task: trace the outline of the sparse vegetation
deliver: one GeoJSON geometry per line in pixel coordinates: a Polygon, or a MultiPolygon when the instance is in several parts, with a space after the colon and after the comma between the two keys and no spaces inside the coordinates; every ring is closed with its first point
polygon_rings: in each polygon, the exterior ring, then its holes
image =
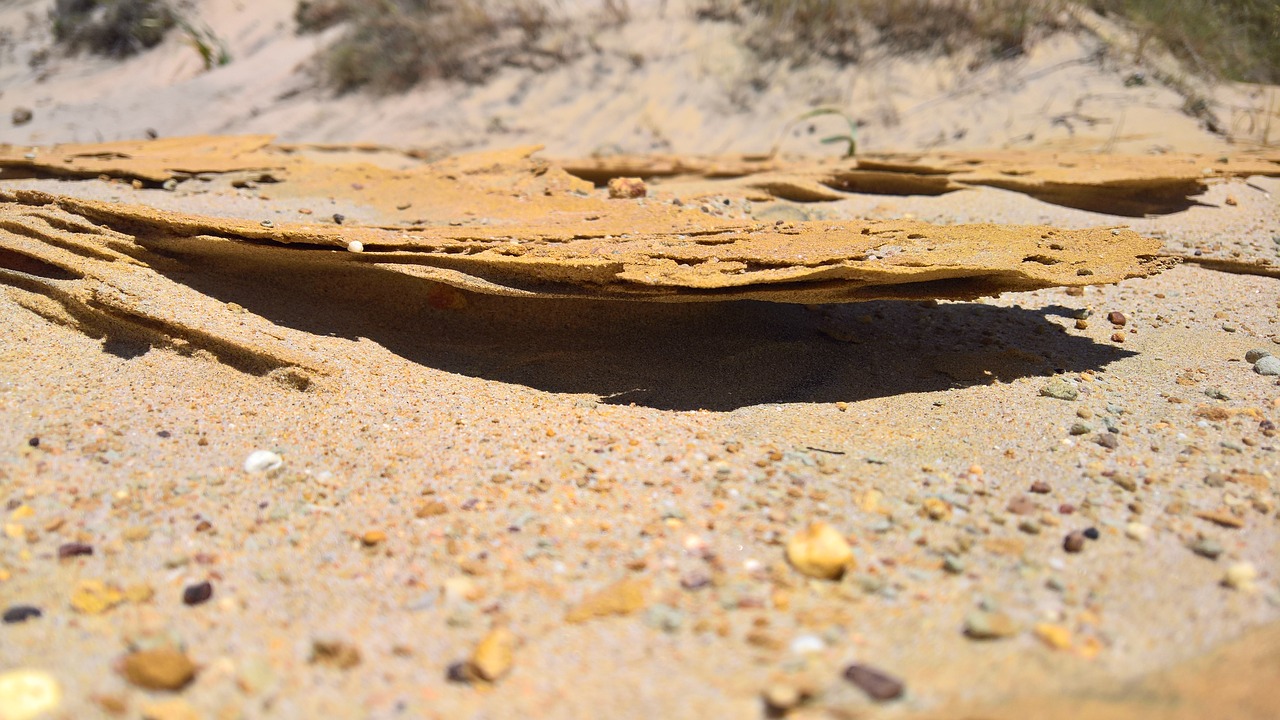
{"type": "Polygon", "coordinates": [[[1133,25],[1147,40],[1160,42],[1203,75],[1259,83],[1280,83],[1280,4],[1274,0],[1089,0],[1087,4],[1100,13],[1118,18],[1133,25]]]}
{"type": "Polygon", "coordinates": [[[170,6],[162,0],[56,0],[50,16],[55,39],[75,51],[82,50],[113,57],[127,57],[159,44],[167,31],[175,26],[177,18],[170,6]]]}
{"type": "Polygon", "coordinates": [[[821,57],[841,62],[857,62],[872,46],[884,46],[897,53],[936,52],[947,54],[976,48],[991,58],[1021,55],[1035,34],[1045,34],[1060,28],[1058,2],[1015,0],[897,0],[889,3],[876,0],[711,0],[709,14],[748,18],[747,44],[766,58],[788,58],[798,63],[821,57]],[[732,5],[739,5],[742,12],[732,12],[732,5]]]}
{"type": "Polygon", "coordinates": [[[344,21],[349,25],[344,35],[330,48],[324,70],[329,82],[342,91],[365,87],[378,93],[404,90],[425,79],[450,78],[479,83],[504,66],[522,66],[546,69],[564,61],[571,54],[563,38],[546,41],[546,36],[556,25],[546,4],[540,0],[313,0],[299,4],[296,16],[301,31],[316,31],[344,21]]]}

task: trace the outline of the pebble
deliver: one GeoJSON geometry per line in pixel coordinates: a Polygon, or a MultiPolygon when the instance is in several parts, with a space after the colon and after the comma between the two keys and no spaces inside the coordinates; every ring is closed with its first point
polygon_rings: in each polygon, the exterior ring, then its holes
{"type": "Polygon", "coordinates": [[[1093,431],[1092,425],[1082,422],[1074,422],[1069,429],[1069,434],[1075,436],[1086,435],[1093,431]]]}
{"type": "Polygon", "coordinates": [[[899,698],[904,694],[905,686],[901,680],[873,667],[856,663],[848,666],[844,672],[844,677],[849,681],[864,691],[868,696],[874,700],[883,702],[899,698]]]}
{"type": "Polygon", "coordinates": [[[1117,311],[1113,311],[1107,314],[1108,321],[1114,325],[1120,327],[1127,325],[1127,317],[1122,313],[1117,311]]]}
{"type": "Polygon", "coordinates": [[[964,619],[964,634],[971,639],[982,640],[1000,639],[1016,635],[1021,629],[1017,622],[1003,612],[989,612],[978,610],[969,613],[964,619]]]}
{"type": "Polygon", "coordinates": [[[1082,551],[1084,547],[1086,538],[1084,533],[1079,531],[1073,531],[1064,537],[1063,547],[1066,552],[1071,553],[1078,553],[1082,551]]]}
{"type": "Polygon", "coordinates": [[[1242,519],[1228,512],[1218,511],[1197,511],[1193,513],[1195,517],[1212,522],[1221,526],[1235,529],[1242,528],[1245,524],[1242,519]]]}
{"type": "Polygon", "coordinates": [[[1006,507],[1008,512],[1018,515],[1029,515],[1034,513],[1037,509],[1036,503],[1026,496],[1018,496],[1010,501],[1006,507]]]}
{"type": "Polygon", "coordinates": [[[615,615],[627,615],[645,607],[648,584],[645,580],[628,578],[615,583],[585,598],[567,612],[565,618],[567,622],[578,623],[597,618],[615,615]]]}
{"type": "Polygon", "coordinates": [[[1100,533],[1098,529],[1094,527],[1086,528],[1082,533],[1087,539],[1092,540],[1096,540],[1100,538],[1100,533]]]}
{"type": "Polygon", "coordinates": [[[252,473],[268,472],[280,468],[283,464],[283,459],[276,453],[266,450],[256,450],[249,455],[244,462],[243,468],[245,472],[252,473]]]}
{"type": "Polygon", "coordinates": [[[615,177],[608,181],[608,194],[611,199],[629,199],[645,197],[647,194],[647,188],[642,178],[615,177]]]}
{"type": "Polygon", "coordinates": [[[90,556],[94,554],[94,547],[84,543],[74,542],[59,545],[57,555],[60,560],[81,556],[90,556]]]}
{"type": "Polygon", "coordinates": [[[800,705],[805,698],[798,688],[790,684],[775,682],[767,686],[761,695],[764,702],[774,715],[784,714],[800,705]]]}
{"type": "Polygon", "coordinates": [[[790,652],[796,655],[807,655],[821,653],[826,649],[826,643],[821,637],[811,634],[801,634],[794,638],[790,644],[789,648],[790,652]]]}
{"type": "Polygon", "coordinates": [[[213,596],[213,589],[211,583],[206,581],[187,586],[184,590],[182,598],[184,604],[190,606],[198,605],[208,601],[213,596]]]}
{"type": "Polygon", "coordinates": [[[839,532],[826,523],[819,521],[789,539],[786,546],[786,555],[789,562],[800,572],[811,577],[823,579],[839,579],[853,560],[853,554],[849,545],[839,532]]]}
{"type": "Polygon", "coordinates": [[[1140,542],[1145,542],[1150,536],[1152,531],[1150,527],[1138,522],[1131,522],[1126,525],[1125,531],[1125,535],[1131,539],[1140,542]]]}
{"type": "Polygon", "coordinates": [[[1072,643],[1071,634],[1070,630],[1064,627],[1048,623],[1040,623],[1035,626],[1034,631],[1037,637],[1048,646],[1054,649],[1062,650],[1070,648],[1072,643]]]}
{"type": "Polygon", "coordinates": [[[943,568],[946,572],[953,574],[958,574],[963,573],[966,567],[962,559],[955,555],[951,554],[944,555],[943,568]]]}
{"type": "Polygon", "coordinates": [[[61,704],[62,692],[59,684],[55,677],[44,671],[29,669],[15,669],[0,674],[0,718],[7,720],[33,720],[56,710],[61,704]]]}
{"type": "Polygon", "coordinates": [[[1030,487],[1031,493],[1044,494],[1050,493],[1052,489],[1048,483],[1043,481],[1035,481],[1030,487]]]}
{"type": "Polygon", "coordinates": [[[380,530],[369,530],[362,535],[360,539],[361,543],[366,547],[375,547],[386,541],[387,537],[386,533],[380,530]]]}
{"type": "Polygon", "coordinates": [[[1280,358],[1269,355],[1258,359],[1254,364],[1254,372],[1260,375],[1267,376],[1275,376],[1280,375],[1280,358]]]}
{"type": "Polygon", "coordinates": [[[313,664],[325,665],[343,670],[348,670],[360,664],[361,660],[361,654],[356,646],[337,640],[325,640],[317,639],[312,641],[312,648],[309,662],[313,664]]]}
{"type": "Polygon", "coordinates": [[[1048,383],[1041,387],[1039,392],[1041,396],[1049,397],[1062,400],[1073,401],[1077,399],[1079,395],[1078,389],[1072,384],[1061,378],[1053,378],[1048,383]]]}
{"type": "Polygon", "coordinates": [[[8,624],[22,623],[34,618],[42,617],[42,611],[33,606],[25,605],[19,605],[8,608],[3,614],[3,623],[8,624]]]}
{"type": "Polygon", "coordinates": [[[952,514],[951,506],[946,502],[938,498],[926,498],[922,504],[922,511],[926,516],[935,521],[941,521],[950,518],[952,514]]]}
{"type": "Polygon", "coordinates": [[[1098,445],[1108,449],[1117,449],[1119,442],[1115,434],[1108,432],[1104,433],[1099,433],[1095,439],[1098,445]]]}
{"type": "Polygon", "coordinates": [[[1216,560],[1224,551],[1223,546],[1218,542],[1210,538],[1200,538],[1193,543],[1190,547],[1194,553],[1212,560],[1216,560]]]}
{"type": "Polygon", "coordinates": [[[153,690],[179,690],[191,682],[196,674],[196,667],[184,652],[171,646],[165,646],[132,653],[125,657],[121,667],[121,671],[126,680],[137,687],[153,690]]]}
{"type": "Polygon", "coordinates": [[[82,613],[92,615],[100,614],[124,602],[125,598],[122,592],[117,588],[108,586],[100,580],[81,580],[73,591],[69,601],[72,608],[82,613]]]}
{"type": "Polygon", "coordinates": [[[495,628],[477,645],[468,663],[468,669],[474,676],[487,682],[494,682],[508,673],[513,665],[516,637],[511,631],[505,628],[495,628]]]}
{"type": "Polygon", "coordinates": [[[1132,477],[1122,473],[1117,473],[1111,476],[1112,482],[1119,487],[1129,492],[1135,492],[1137,488],[1137,481],[1132,477]]]}
{"type": "Polygon", "coordinates": [[[365,250],[362,242],[358,240],[353,240],[348,243],[347,248],[347,252],[357,253],[361,253],[365,250]]]}
{"type": "Polygon", "coordinates": [[[1249,363],[1255,363],[1265,357],[1272,356],[1271,351],[1261,348],[1251,349],[1245,353],[1245,360],[1249,363]]]}
{"type": "Polygon", "coordinates": [[[1258,574],[1254,564],[1247,562],[1240,562],[1231,565],[1226,571],[1222,582],[1227,587],[1245,592],[1251,592],[1256,589],[1255,582],[1258,574]]]}

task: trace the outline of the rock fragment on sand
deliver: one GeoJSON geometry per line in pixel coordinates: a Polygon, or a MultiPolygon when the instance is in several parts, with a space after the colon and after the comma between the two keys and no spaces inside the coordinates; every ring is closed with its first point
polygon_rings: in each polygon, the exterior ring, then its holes
{"type": "Polygon", "coordinates": [[[182,600],[185,605],[192,606],[201,604],[208,601],[213,596],[213,586],[207,581],[193,584],[186,587],[183,592],[182,600]]]}
{"type": "Polygon", "coordinates": [[[1072,639],[1070,630],[1062,626],[1049,623],[1040,623],[1035,626],[1034,630],[1036,637],[1049,647],[1058,650],[1065,650],[1070,648],[1072,644],[1072,639]]]}
{"type": "Polygon", "coordinates": [[[1021,628],[1015,620],[1005,613],[976,610],[967,615],[964,622],[964,634],[971,639],[980,640],[990,640],[1006,638],[1018,634],[1021,628]]]}
{"type": "Polygon", "coordinates": [[[899,679],[890,675],[879,669],[863,664],[853,663],[844,670],[844,677],[849,681],[860,688],[873,700],[883,702],[899,698],[905,693],[905,684],[899,679]]]}
{"type": "Polygon", "coordinates": [[[1272,356],[1272,352],[1264,348],[1256,348],[1250,350],[1245,353],[1245,360],[1249,363],[1256,363],[1264,357],[1272,356]]]}
{"type": "Polygon", "coordinates": [[[350,644],[338,640],[322,639],[317,639],[312,641],[312,648],[309,663],[333,667],[343,670],[347,670],[359,665],[362,659],[358,648],[350,644]]]}
{"type": "Polygon", "coordinates": [[[1071,383],[1061,378],[1054,378],[1041,387],[1039,393],[1042,396],[1069,401],[1073,401],[1077,399],[1079,395],[1079,390],[1071,383]]]}
{"type": "Polygon", "coordinates": [[[50,674],[41,670],[27,669],[17,669],[0,674],[0,718],[7,720],[33,720],[53,712],[61,705],[62,692],[58,681],[50,674]]]}
{"type": "Polygon", "coordinates": [[[1083,532],[1079,531],[1073,531],[1064,538],[1063,545],[1064,550],[1069,553],[1078,553],[1082,551],[1085,545],[1086,538],[1083,532]]]}
{"type": "Polygon", "coordinates": [[[565,617],[566,621],[572,623],[580,623],[588,620],[615,615],[626,615],[643,608],[647,601],[648,582],[641,579],[624,579],[588,596],[568,611],[565,617]]]}
{"type": "Polygon", "coordinates": [[[647,193],[647,188],[643,179],[632,177],[618,177],[608,180],[608,194],[611,199],[631,199],[645,197],[647,193]]]}
{"type": "Polygon", "coordinates": [[[1226,587],[1244,592],[1253,592],[1256,588],[1255,582],[1258,574],[1254,564],[1247,562],[1240,562],[1231,565],[1225,572],[1222,583],[1226,587]]]}
{"type": "Polygon", "coordinates": [[[1223,546],[1217,541],[1210,538],[1200,538],[1191,544],[1190,548],[1196,554],[1211,560],[1216,560],[1224,551],[1223,546]]]}
{"type": "Polygon", "coordinates": [[[283,459],[277,454],[271,451],[265,450],[256,450],[249,455],[244,462],[243,467],[244,471],[250,473],[259,473],[273,471],[283,466],[283,459]]]}
{"type": "Polygon", "coordinates": [[[840,533],[828,524],[820,521],[812,524],[804,530],[791,537],[786,546],[786,555],[789,562],[800,572],[811,577],[830,580],[839,579],[853,560],[853,553],[848,543],[840,533]]]}
{"type": "Polygon", "coordinates": [[[508,673],[513,665],[516,637],[511,631],[505,628],[495,628],[477,645],[468,663],[468,668],[474,676],[487,682],[494,682],[508,673]]]}
{"type": "Polygon", "coordinates": [[[83,614],[94,615],[100,614],[124,602],[125,596],[117,587],[109,586],[101,580],[81,580],[73,591],[70,598],[70,604],[73,609],[83,614]]]}
{"type": "Polygon", "coordinates": [[[174,647],[165,646],[132,653],[125,657],[121,667],[121,673],[129,683],[142,688],[152,690],[180,690],[191,682],[195,677],[197,668],[184,652],[174,647]]]}
{"type": "Polygon", "coordinates": [[[1141,523],[1135,522],[1131,522],[1126,525],[1125,534],[1128,538],[1138,542],[1145,542],[1150,536],[1152,531],[1150,527],[1141,523]]]}
{"type": "Polygon", "coordinates": [[[1265,376],[1276,376],[1280,375],[1280,358],[1269,355],[1261,358],[1254,363],[1253,369],[1255,373],[1265,376]]]}
{"type": "Polygon", "coordinates": [[[5,610],[2,620],[4,624],[13,624],[22,623],[42,616],[42,611],[34,606],[26,605],[16,605],[5,610]]]}

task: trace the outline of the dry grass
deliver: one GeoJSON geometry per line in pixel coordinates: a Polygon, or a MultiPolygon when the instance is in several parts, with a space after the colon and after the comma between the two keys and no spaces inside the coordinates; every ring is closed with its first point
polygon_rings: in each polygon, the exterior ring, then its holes
{"type": "Polygon", "coordinates": [[[1117,17],[1135,27],[1145,40],[1159,42],[1205,76],[1269,84],[1280,84],[1280,3],[1275,0],[1089,0],[1088,5],[1101,13],[1117,17]]]}
{"type": "Polygon", "coordinates": [[[1059,29],[1060,3],[1049,0],[905,0],[886,2],[877,0],[711,0],[707,14],[725,16],[733,5],[742,7],[738,17],[748,19],[748,44],[765,58],[788,58],[799,63],[819,56],[841,62],[857,62],[870,47],[880,46],[896,53],[932,52],[950,54],[963,50],[977,50],[980,57],[1011,57],[1023,53],[1034,36],[1059,29]]]}
{"type": "Polygon", "coordinates": [[[56,0],[50,16],[55,40],[67,46],[73,51],[84,50],[113,57],[124,57],[135,54],[159,44],[167,31],[174,27],[178,17],[164,0],[56,0]]]}
{"type": "Polygon", "coordinates": [[[315,31],[339,23],[348,24],[345,33],[328,51],[323,70],[330,83],[341,91],[363,88],[382,93],[404,90],[424,80],[442,78],[481,82],[503,66],[520,66],[546,69],[566,60],[569,54],[563,43],[541,41],[556,25],[544,1],[536,0],[313,0],[299,4],[297,15],[300,31],[315,31]]]}

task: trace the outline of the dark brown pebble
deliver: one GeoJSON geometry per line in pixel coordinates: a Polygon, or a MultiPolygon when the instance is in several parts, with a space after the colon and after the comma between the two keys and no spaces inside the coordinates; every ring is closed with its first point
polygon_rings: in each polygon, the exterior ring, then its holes
{"type": "Polygon", "coordinates": [[[1109,322],[1117,326],[1125,326],[1127,322],[1127,318],[1123,313],[1116,311],[1111,311],[1107,317],[1109,322]]]}
{"type": "Polygon", "coordinates": [[[475,679],[468,664],[463,661],[452,662],[447,668],[446,673],[446,679],[451,682],[462,683],[472,683],[475,679]]]}
{"type": "Polygon", "coordinates": [[[1077,553],[1081,552],[1085,544],[1086,539],[1084,533],[1077,531],[1073,531],[1066,536],[1063,543],[1064,550],[1069,553],[1077,553]]]}
{"type": "Polygon", "coordinates": [[[5,624],[10,624],[21,623],[33,618],[38,618],[42,616],[42,611],[35,607],[26,605],[19,605],[8,608],[4,613],[2,619],[5,624]]]}
{"type": "Polygon", "coordinates": [[[1112,433],[1100,433],[1096,438],[1096,442],[1101,446],[1108,449],[1116,449],[1119,444],[1118,438],[1112,433]]]}
{"type": "Polygon", "coordinates": [[[39,437],[32,436],[28,441],[28,445],[34,448],[39,447],[40,441],[39,437]]]}
{"type": "Polygon", "coordinates": [[[64,544],[59,547],[57,553],[59,559],[66,559],[78,556],[82,556],[93,555],[94,551],[92,546],[87,544],[74,542],[64,544]]]}
{"type": "Polygon", "coordinates": [[[1051,492],[1051,486],[1047,483],[1043,481],[1035,481],[1030,487],[1031,493],[1044,494],[1051,492]]]}
{"type": "Polygon", "coordinates": [[[332,217],[334,223],[341,225],[345,220],[345,216],[339,213],[335,213],[332,217]]]}
{"type": "Polygon", "coordinates": [[[902,681],[879,670],[865,665],[853,664],[846,668],[844,674],[845,678],[863,690],[868,696],[877,701],[886,701],[896,699],[903,695],[905,687],[902,681]]]}
{"type": "Polygon", "coordinates": [[[186,587],[183,592],[183,603],[190,606],[201,604],[209,600],[213,594],[213,590],[212,585],[206,581],[186,587]]]}
{"type": "Polygon", "coordinates": [[[1097,540],[1100,536],[1099,532],[1096,527],[1091,527],[1083,531],[1083,535],[1090,540],[1097,540]]]}

